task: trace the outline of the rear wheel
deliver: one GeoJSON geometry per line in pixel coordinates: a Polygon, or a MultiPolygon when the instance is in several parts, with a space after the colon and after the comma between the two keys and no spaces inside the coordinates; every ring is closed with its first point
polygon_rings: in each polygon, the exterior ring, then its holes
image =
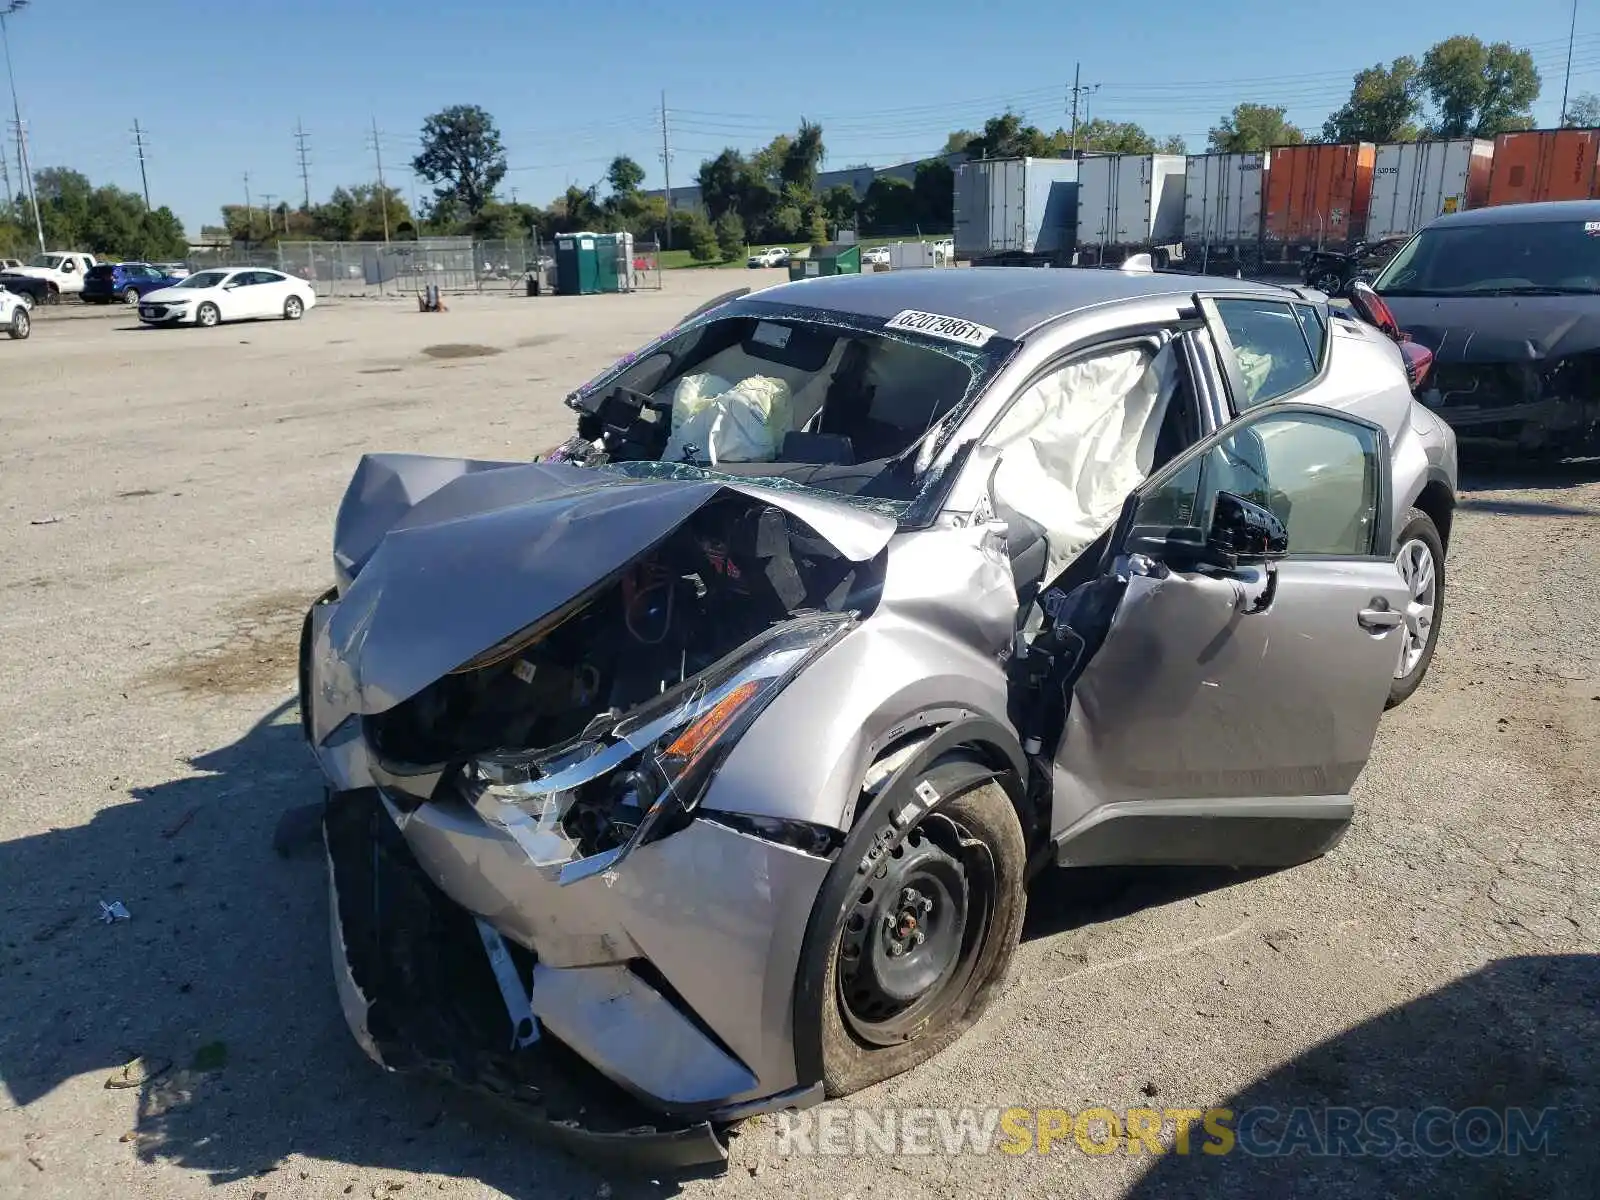
{"type": "Polygon", "coordinates": [[[291,321],[300,319],[304,312],[304,302],[297,296],[292,295],[285,300],[283,311],[284,318],[291,321]]]}
{"type": "Polygon", "coordinates": [[[205,327],[215,327],[220,321],[220,312],[216,305],[210,302],[200,304],[196,314],[196,324],[205,327]]]}
{"type": "Polygon", "coordinates": [[[25,307],[19,306],[13,312],[7,331],[9,337],[14,340],[20,340],[28,338],[31,333],[31,319],[29,311],[25,307]]]}
{"type": "Polygon", "coordinates": [[[1397,661],[1386,707],[1394,707],[1409,698],[1420,685],[1428,669],[1436,647],[1443,609],[1445,577],[1443,541],[1432,519],[1422,510],[1414,508],[1408,512],[1399,538],[1396,565],[1408,591],[1397,661]]]}
{"type": "Polygon", "coordinates": [[[1336,297],[1340,295],[1344,285],[1341,273],[1335,270],[1322,270],[1314,275],[1311,285],[1314,289],[1321,291],[1330,297],[1336,297]]]}
{"type": "MultiPolygon", "coordinates": [[[[856,877],[834,913],[826,960],[821,991],[820,1029],[816,1031],[828,1096],[847,1095],[915,1067],[951,1044],[982,1016],[1010,964],[1019,939],[1024,907],[1025,846],[1018,818],[1004,789],[988,780],[938,807],[903,835],[869,875],[856,877]]],[[[847,847],[839,862],[855,869],[847,847]]]]}
{"type": "Polygon", "coordinates": [[[50,304],[56,304],[60,302],[61,293],[59,287],[53,283],[47,283],[46,294],[46,302],[50,304]]]}

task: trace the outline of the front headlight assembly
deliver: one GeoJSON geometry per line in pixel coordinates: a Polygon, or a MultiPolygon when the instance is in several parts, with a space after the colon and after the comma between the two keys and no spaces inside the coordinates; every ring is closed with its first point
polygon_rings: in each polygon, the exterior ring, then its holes
{"type": "Polygon", "coordinates": [[[608,869],[634,848],[682,828],[691,818],[719,764],[743,733],[791,679],[846,632],[855,621],[849,614],[823,613],[802,617],[772,628],[700,674],[623,717],[599,717],[583,735],[565,747],[540,752],[498,751],[480,755],[466,765],[462,780],[474,809],[489,823],[506,831],[534,863],[568,882],[608,869]]]}

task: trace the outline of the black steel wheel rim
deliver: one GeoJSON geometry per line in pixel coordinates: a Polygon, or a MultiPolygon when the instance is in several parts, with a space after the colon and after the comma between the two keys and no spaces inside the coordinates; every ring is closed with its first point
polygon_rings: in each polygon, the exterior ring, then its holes
{"type": "Polygon", "coordinates": [[[916,1038],[966,986],[984,942],[994,902],[994,871],[986,846],[943,814],[933,814],[913,829],[891,850],[852,896],[838,947],[839,1007],[850,1030],[864,1042],[884,1047],[916,1038]]]}

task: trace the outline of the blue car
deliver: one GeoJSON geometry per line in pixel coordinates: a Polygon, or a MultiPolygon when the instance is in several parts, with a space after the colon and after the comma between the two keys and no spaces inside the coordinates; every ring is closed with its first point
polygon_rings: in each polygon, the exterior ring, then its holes
{"type": "Polygon", "coordinates": [[[119,300],[130,305],[136,304],[145,293],[171,286],[177,282],[176,278],[147,263],[135,262],[125,262],[116,264],[102,263],[89,268],[84,277],[82,293],[82,302],[104,304],[119,300]]]}

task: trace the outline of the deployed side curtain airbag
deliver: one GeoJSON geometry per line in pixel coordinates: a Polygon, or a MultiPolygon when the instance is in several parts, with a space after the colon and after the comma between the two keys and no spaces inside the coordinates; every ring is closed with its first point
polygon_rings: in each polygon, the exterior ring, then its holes
{"type": "Polygon", "coordinates": [[[1038,381],[1019,397],[988,441],[1003,450],[994,483],[997,499],[1044,528],[1050,546],[1046,578],[1051,578],[1113,523],[1127,495],[1152,471],[1157,438],[1177,381],[1175,343],[1169,343],[1156,354],[1147,347],[1132,347],[1076,361],[1038,381]]]}

